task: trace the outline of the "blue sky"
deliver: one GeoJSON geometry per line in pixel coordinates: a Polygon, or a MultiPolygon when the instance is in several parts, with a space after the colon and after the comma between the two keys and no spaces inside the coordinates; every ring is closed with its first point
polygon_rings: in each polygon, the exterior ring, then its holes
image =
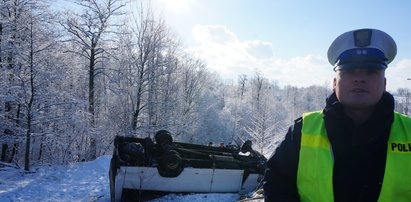
{"type": "MultiPolygon", "coordinates": [[[[259,71],[268,79],[278,81],[280,85],[308,86],[313,84],[330,86],[334,73],[326,57],[327,50],[332,41],[339,35],[347,31],[360,28],[376,28],[386,32],[392,36],[397,43],[398,51],[397,57],[390,65],[386,72],[388,90],[393,91],[401,87],[411,88],[411,81],[407,80],[411,75],[411,30],[409,22],[411,18],[411,1],[403,0],[392,1],[372,0],[321,1],[271,0],[150,0],[155,12],[164,17],[167,25],[180,39],[185,48],[206,61],[210,70],[219,73],[223,79],[236,81],[238,74],[246,74],[252,76],[255,71],[259,71]]],[[[130,11],[134,9],[133,5],[129,7],[130,11]]]]}

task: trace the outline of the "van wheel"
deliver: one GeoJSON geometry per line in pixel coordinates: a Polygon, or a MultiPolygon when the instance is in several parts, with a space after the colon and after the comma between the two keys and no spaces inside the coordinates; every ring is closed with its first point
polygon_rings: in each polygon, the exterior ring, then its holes
{"type": "Polygon", "coordinates": [[[171,145],[171,144],[173,141],[172,137],[170,132],[166,130],[159,130],[155,135],[155,137],[154,138],[157,144],[160,145],[166,144],[167,145],[171,145]]]}
{"type": "Polygon", "coordinates": [[[183,170],[182,159],[178,152],[174,150],[171,150],[164,152],[159,163],[158,170],[160,175],[164,177],[177,177],[182,171],[183,170]]]}
{"type": "Polygon", "coordinates": [[[252,150],[252,141],[250,140],[246,140],[248,141],[245,141],[241,148],[241,152],[244,153],[253,151],[252,150]]]}

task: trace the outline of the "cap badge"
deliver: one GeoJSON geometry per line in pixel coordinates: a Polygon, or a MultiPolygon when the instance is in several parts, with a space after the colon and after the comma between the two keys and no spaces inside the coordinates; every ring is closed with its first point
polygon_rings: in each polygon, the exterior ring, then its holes
{"type": "Polygon", "coordinates": [[[371,39],[372,31],[369,29],[364,29],[355,31],[354,32],[355,46],[358,47],[365,47],[370,45],[371,43],[371,39]]]}

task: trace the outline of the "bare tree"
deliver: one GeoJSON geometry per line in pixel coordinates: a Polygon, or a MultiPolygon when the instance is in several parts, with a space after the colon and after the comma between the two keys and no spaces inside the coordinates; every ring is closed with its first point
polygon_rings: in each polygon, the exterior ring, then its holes
{"type": "MultiPolygon", "coordinates": [[[[79,48],[76,50],[71,50],[71,52],[85,58],[88,62],[88,111],[91,116],[91,124],[94,128],[95,120],[95,83],[96,76],[102,73],[103,69],[96,68],[97,63],[101,62],[105,50],[102,45],[104,38],[104,34],[109,34],[113,32],[112,28],[117,26],[112,18],[116,16],[122,15],[121,9],[124,5],[122,0],[75,0],[73,1],[83,9],[80,13],[71,13],[67,12],[67,16],[66,20],[61,20],[60,23],[73,37],[68,41],[75,43],[79,48]]],[[[96,141],[93,134],[90,139],[90,155],[89,159],[92,159],[96,158],[96,141]]]]}
{"type": "Polygon", "coordinates": [[[205,65],[203,61],[189,56],[184,58],[181,62],[180,76],[179,80],[181,88],[180,93],[181,105],[178,109],[180,110],[179,114],[181,123],[179,125],[178,133],[188,135],[190,141],[192,141],[194,135],[193,131],[196,131],[199,116],[198,111],[199,104],[201,103],[202,94],[204,93],[204,89],[206,82],[208,79],[208,74],[205,68],[205,65]]]}
{"type": "Polygon", "coordinates": [[[268,83],[264,77],[257,71],[255,77],[251,81],[252,96],[250,112],[248,120],[250,121],[245,125],[244,129],[246,132],[252,139],[257,140],[257,144],[260,148],[262,153],[263,149],[263,143],[267,141],[267,137],[272,134],[272,130],[274,129],[275,124],[270,124],[271,112],[271,106],[267,103],[270,103],[267,101],[268,97],[267,91],[268,83]]]}
{"type": "Polygon", "coordinates": [[[407,114],[408,116],[409,110],[411,99],[411,93],[409,89],[405,88],[398,88],[397,91],[396,95],[397,97],[396,102],[396,106],[395,106],[397,111],[401,113],[407,114]]]}
{"type": "Polygon", "coordinates": [[[244,94],[246,90],[247,79],[247,75],[243,74],[239,76],[238,81],[240,98],[243,99],[244,94]]]}
{"type": "MultiPolygon", "coordinates": [[[[135,40],[136,52],[133,56],[132,68],[133,68],[132,72],[135,77],[134,82],[135,89],[133,103],[132,123],[131,124],[133,130],[136,130],[139,126],[139,119],[143,109],[153,102],[155,97],[156,82],[164,73],[159,71],[159,69],[170,67],[173,63],[167,63],[164,56],[168,48],[171,45],[168,31],[162,19],[156,20],[153,15],[152,11],[149,9],[145,10],[140,6],[138,16],[134,18],[134,25],[133,36],[135,40]]],[[[151,120],[154,113],[152,108],[148,115],[151,120]]]]}
{"type": "MultiPolygon", "coordinates": [[[[0,58],[6,58],[1,65],[2,72],[7,80],[3,80],[6,91],[0,91],[0,98],[8,97],[5,100],[1,99],[1,103],[5,103],[5,112],[6,118],[3,123],[6,127],[4,131],[8,140],[3,142],[14,142],[10,159],[13,159],[15,154],[19,153],[24,154],[24,169],[29,171],[33,150],[32,146],[36,140],[32,138],[33,134],[41,130],[41,122],[38,118],[38,114],[41,113],[41,107],[49,103],[44,102],[46,95],[42,93],[47,91],[47,87],[51,78],[45,68],[52,64],[49,59],[52,48],[55,43],[50,27],[50,18],[46,1],[22,1],[14,0],[12,1],[5,1],[1,5],[1,16],[8,20],[0,22],[7,24],[2,24],[1,37],[7,35],[6,40],[1,40],[4,52],[0,53],[0,58]],[[25,152],[18,152],[18,145],[24,142],[25,146],[25,152]],[[3,46],[5,41],[8,46],[3,46]]],[[[1,160],[5,160],[8,155],[6,155],[8,148],[7,144],[3,144],[1,160]]],[[[40,142],[40,156],[42,145],[40,142]]]]}
{"type": "Polygon", "coordinates": [[[1,26],[0,41],[0,55],[1,61],[0,65],[2,77],[2,84],[5,88],[1,92],[1,102],[4,107],[4,119],[2,122],[2,135],[1,139],[5,138],[2,145],[2,160],[6,160],[8,155],[8,161],[19,161],[14,157],[19,151],[19,146],[23,139],[24,127],[22,124],[21,119],[23,112],[21,95],[22,95],[21,81],[19,77],[20,73],[24,71],[24,65],[21,60],[21,55],[24,50],[24,41],[27,34],[25,30],[27,15],[30,9],[30,1],[8,0],[10,1],[3,1],[0,5],[1,18],[0,22],[1,26]],[[7,143],[12,143],[12,150],[10,155],[8,152],[9,148],[7,143]]]}
{"type": "Polygon", "coordinates": [[[47,130],[46,124],[51,117],[44,117],[40,115],[46,111],[45,106],[57,105],[54,100],[49,98],[53,96],[48,92],[50,84],[56,76],[51,73],[55,73],[54,68],[55,62],[53,65],[53,53],[56,49],[56,35],[52,30],[49,23],[52,17],[48,12],[48,6],[41,1],[37,1],[36,4],[31,5],[26,28],[27,30],[27,37],[25,41],[27,42],[26,51],[21,54],[23,63],[27,67],[25,73],[25,79],[22,79],[24,100],[24,106],[26,110],[25,120],[26,130],[25,170],[29,170],[31,155],[34,151],[30,149],[31,144],[34,144],[36,139],[31,140],[31,135],[35,133],[39,135],[38,159],[41,159],[43,151],[43,140],[41,132],[47,130]]]}
{"type": "Polygon", "coordinates": [[[256,72],[256,74],[252,81],[252,85],[253,99],[255,102],[254,106],[257,108],[257,111],[260,107],[260,101],[263,95],[263,86],[265,79],[261,73],[257,72],[256,72]]]}

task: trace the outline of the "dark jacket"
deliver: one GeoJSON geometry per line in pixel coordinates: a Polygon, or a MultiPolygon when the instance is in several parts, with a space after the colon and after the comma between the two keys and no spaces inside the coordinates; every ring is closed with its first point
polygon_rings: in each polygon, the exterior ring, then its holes
{"type": "MultiPolygon", "coordinates": [[[[336,97],[334,93],[327,99],[326,106],[323,111],[326,130],[331,144],[334,158],[333,181],[334,197],[334,201],[338,202],[355,201],[377,201],[381,188],[385,167],[387,143],[391,125],[393,121],[394,103],[394,99],[392,95],[386,92],[376,106],[372,115],[366,122],[359,126],[355,126],[353,122],[343,111],[343,107],[336,97]]],[[[264,185],[265,201],[299,201],[299,197],[296,185],[300,146],[302,122],[302,118],[298,118],[292,127],[290,127],[283,141],[278,147],[268,161],[264,185]]]]}

